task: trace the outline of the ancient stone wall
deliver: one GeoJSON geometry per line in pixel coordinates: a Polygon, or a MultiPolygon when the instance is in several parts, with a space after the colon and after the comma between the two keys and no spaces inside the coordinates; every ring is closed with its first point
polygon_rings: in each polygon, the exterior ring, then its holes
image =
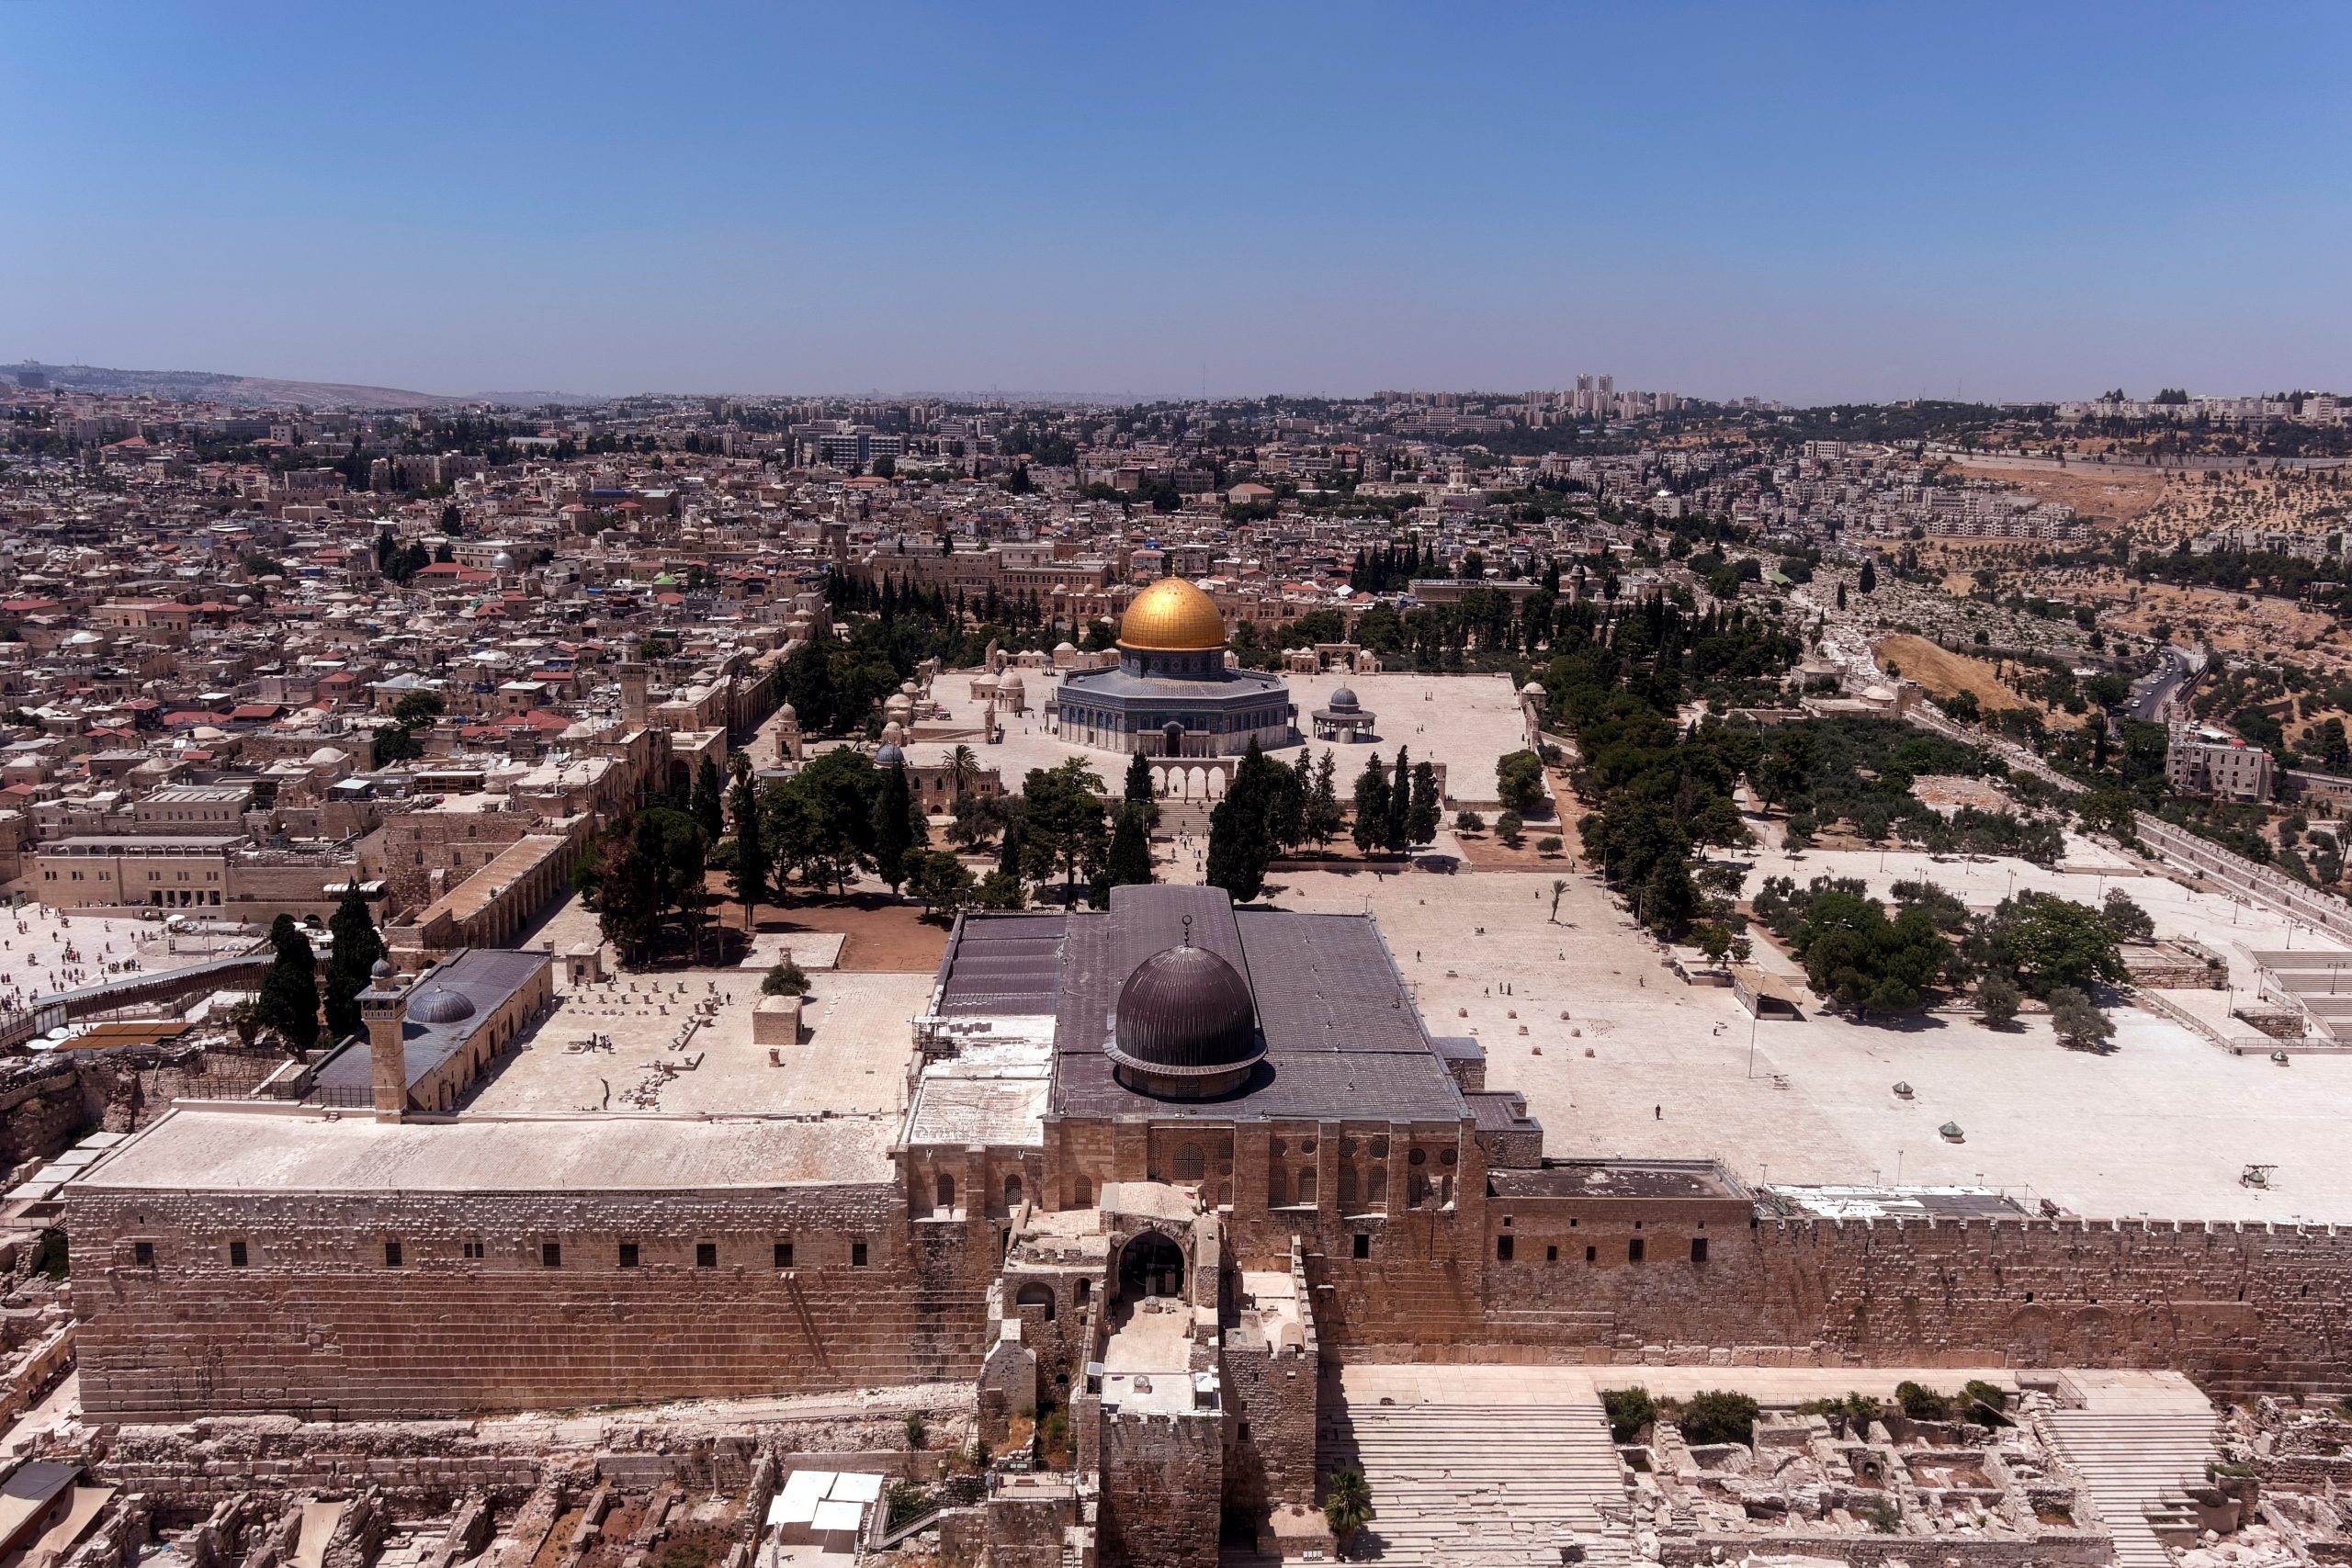
{"type": "Polygon", "coordinates": [[[2339,1330],[2352,1286],[2352,1229],[2065,1220],[1918,1223],[1762,1220],[1751,1228],[1707,1228],[1705,1260],[1694,1260],[1695,1221],[1645,1220],[1643,1260],[1628,1257],[1636,1234],[1623,1215],[1537,1224],[1542,1204],[1515,1204],[1513,1258],[1499,1259],[1492,1235],[1476,1260],[1456,1265],[1414,1258],[1318,1259],[1319,1321],[1327,1347],[1354,1356],[1898,1365],[2128,1366],[2179,1369],[2219,1394],[2292,1388],[2334,1393],[2352,1386],[2352,1350],[2339,1330]],[[1544,1234],[1579,1238],[1550,1258],[1544,1234]]]}
{"type": "Polygon", "coordinates": [[[357,847],[364,873],[384,879],[389,886],[390,908],[413,908],[427,903],[490,863],[504,849],[531,833],[544,830],[533,815],[508,811],[445,811],[424,808],[390,817],[357,847]]]}
{"type": "MultiPolygon", "coordinates": [[[[929,1473],[937,1464],[935,1453],[898,1450],[902,1416],[801,1416],[719,1405],[670,1419],[608,1419],[581,1423],[302,1422],[278,1417],[211,1417],[187,1427],[124,1426],[96,1446],[51,1443],[41,1453],[89,1462],[100,1480],[157,1497],[176,1518],[250,1493],[275,1499],[377,1487],[397,1517],[432,1517],[469,1496],[488,1499],[503,1510],[517,1506],[551,1478],[592,1479],[647,1491],[666,1482],[689,1490],[737,1494],[754,1483],[763,1451],[786,1456],[789,1467],[929,1473]]],[[[941,1441],[962,1441],[967,1434],[963,1417],[934,1411],[941,1441]]]]}
{"type": "Polygon", "coordinates": [[[1222,1491],[1222,1421],[1215,1416],[1150,1416],[1106,1412],[1102,1419],[1102,1503],[1098,1529],[1101,1552],[1105,1568],[1213,1568],[1217,1561],[1222,1516],[1211,1503],[1222,1491]]]}
{"type": "Polygon", "coordinates": [[[138,1130],[178,1098],[241,1097],[287,1061],[279,1053],[217,1047],[145,1044],[84,1051],[25,1061],[0,1081],[0,1170],[51,1158],[97,1127],[120,1133],[138,1130]]]}
{"type": "Polygon", "coordinates": [[[709,1192],[234,1197],[94,1191],[68,1203],[83,1403],[93,1417],[146,1421],[245,1412],[279,1412],[317,1418],[433,1416],[698,1397],[722,1398],[970,1378],[980,1358],[986,1283],[953,1231],[913,1247],[896,1189],[876,1184],[709,1192]]]}
{"type": "Polygon", "coordinates": [[[37,1066],[0,1089],[0,1166],[13,1168],[24,1162],[47,1159],[62,1150],[96,1123],[102,1100],[89,1091],[71,1063],[60,1065],[53,1060],[37,1066]]]}

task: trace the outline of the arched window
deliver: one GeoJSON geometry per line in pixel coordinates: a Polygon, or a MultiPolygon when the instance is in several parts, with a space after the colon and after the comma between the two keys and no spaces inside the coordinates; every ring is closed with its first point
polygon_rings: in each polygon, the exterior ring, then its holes
{"type": "Polygon", "coordinates": [[[944,1172],[937,1175],[935,1189],[937,1209],[942,1212],[952,1211],[956,1203],[956,1182],[952,1175],[944,1172]]]}
{"type": "Polygon", "coordinates": [[[1301,1206],[1311,1206],[1317,1202],[1317,1172],[1313,1166],[1304,1166],[1299,1170],[1296,1181],[1296,1203],[1301,1206]]]}
{"type": "Polygon", "coordinates": [[[1416,1169],[1408,1176],[1408,1207],[1419,1208],[1426,1200],[1428,1190],[1427,1179],[1416,1169]]]}
{"type": "Polygon", "coordinates": [[[1022,1202],[1023,1190],[1022,1178],[1017,1174],[1008,1174],[1003,1184],[1005,1204],[1008,1210],[1017,1209],[1022,1202]]]}
{"type": "Polygon", "coordinates": [[[1358,1201],[1359,1179],[1356,1168],[1352,1163],[1341,1165],[1339,1177],[1339,1192],[1340,1201],[1343,1212],[1351,1211],[1358,1201]]]}
{"type": "Polygon", "coordinates": [[[1370,1189],[1369,1201],[1374,1204],[1385,1204],[1388,1193],[1388,1171],[1385,1162],[1373,1166],[1370,1174],[1370,1189]]]}
{"type": "Polygon", "coordinates": [[[1276,1165],[1270,1168],[1268,1175],[1266,1201],[1269,1207],[1282,1207],[1286,1205],[1284,1170],[1283,1167],[1276,1165]]]}
{"type": "Polygon", "coordinates": [[[1015,1298],[1016,1308],[1041,1307],[1046,1321],[1050,1322],[1055,1318],[1056,1305],[1053,1292],[1049,1286],[1041,1281],[1033,1280],[1021,1287],[1015,1298]]]}
{"type": "Polygon", "coordinates": [[[1188,1143],[1179,1146],[1174,1155],[1173,1167],[1173,1179],[1177,1181],[1199,1181],[1205,1176],[1205,1163],[1202,1150],[1197,1144],[1188,1143]]]}

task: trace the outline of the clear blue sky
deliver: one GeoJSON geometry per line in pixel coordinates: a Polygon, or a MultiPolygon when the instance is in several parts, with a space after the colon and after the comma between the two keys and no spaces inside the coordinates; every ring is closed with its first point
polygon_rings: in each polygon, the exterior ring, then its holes
{"type": "Polygon", "coordinates": [[[1611,370],[1623,386],[1804,400],[2052,396],[2352,385],[2352,6],[1926,4],[1324,6],[533,5],[9,5],[0,24],[0,357],[231,371],[436,390],[1054,390],[1148,394],[1557,386],[1580,370],[1611,370]]]}

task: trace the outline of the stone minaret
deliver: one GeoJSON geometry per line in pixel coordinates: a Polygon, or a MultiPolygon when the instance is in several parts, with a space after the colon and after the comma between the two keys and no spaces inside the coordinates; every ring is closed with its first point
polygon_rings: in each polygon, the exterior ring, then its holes
{"type": "Polygon", "coordinates": [[[649,718],[648,694],[650,682],[650,666],[632,659],[622,661],[617,668],[622,697],[624,725],[629,730],[642,730],[647,727],[649,718]]]}
{"type": "Polygon", "coordinates": [[[408,1106],[404,1042],[407,988],[404,980],[395,975],[389,962],[379,960],[373,969],[370,987],[358,997],[368,1035],[374,1111],[379,1121],[401,1121],[408,1106]]]}

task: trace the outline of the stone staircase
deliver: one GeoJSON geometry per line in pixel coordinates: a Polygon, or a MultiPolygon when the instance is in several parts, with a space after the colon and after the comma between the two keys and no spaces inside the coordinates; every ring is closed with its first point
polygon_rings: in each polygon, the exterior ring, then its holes
{"type": "Polygon", "coordinates": [[[2044,1436],[2082,1477],[2113,1543],[2115,1568],[2171,1568],[2172,1559],[2158,1532],[2187,1529],[2193,1535],[2197,1525],[2179,1487],[2182,1480],[2203,1480],[2208,1463],[2217,1457],[2213,1444],[2214,1416],[2211,1409],[2102,1409],[2095,1408],[2047,1410],[2037,1418],[2044,1436]]]}
{"type": "Polygon", "coordinates": [[[1561,1543],[1571,1531],[1595,1568],[1624,1568],[1631,1562],[1628,1495],[1599,1402],[1549,1404],[1472,1403],[1351,1403],[1327,1408],[1317,1447],[1318,1469],[1324,1472],[1353,1465],[1364,1471],[1376,1515],[1350,1554],[1390,1563],[1464,1568],[1559,1568],[1561,1543]]]}

